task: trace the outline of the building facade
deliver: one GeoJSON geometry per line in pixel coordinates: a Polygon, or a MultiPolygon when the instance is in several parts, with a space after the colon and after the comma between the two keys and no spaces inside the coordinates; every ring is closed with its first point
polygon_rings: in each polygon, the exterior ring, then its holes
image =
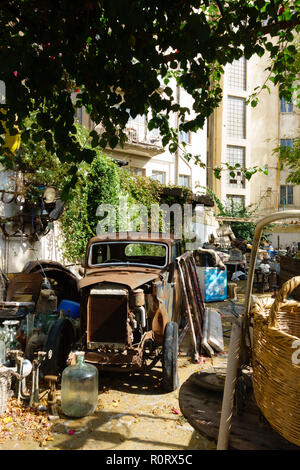
{"type": "MultiPolygon", "coordinates": [[[[300,186],[285,183],[289,172],[281,166],[277,149],[281,146],[293,146],[293,140],[300,136],[300,110],[292,103],[287,103],[284,99],[280,99],[278,88],[268,82],[269,89],[262,89],[259,94],[259,101],[256,107],[247,104],[247,100],[257,87],[262,87],[268,76],[268,58],[255,56],[246,61],[244,57],[226,66],[223,81],[223,101],[210,118],[208,124],[208,167],[207,184],[224,204],[230,207],[235,204],[242,204],[255,212],[255,216],[262,217],[273,212],[290,209],[300,209],[300,186]],[[267,166],[268,170],[268,175],[258,172],[248,181],[243,178],[242,172],[237,171],[233,177],[227,169],[223,171],[220,181],[213,177],[213,170],[214,166],[224,166],[225,162],[233,167],[237,164],[246,168],[267,166]]],[[[289,237],[284,236],[284,244],[289,237]]],[[[278,245],[278,237],[274,236],[278,245]]]]}
{"type": "MultiPolygon", "coordinates": [[[[123,170],[138,175],[144,175],[155,179],[167,185],[174,184],[188,187],[195,192],[206,184],[206,170],[184,158],[184,152],[201,155],[205,164],[206,156],[206,127],[196,134],[186,133],[180,133],[179,137],[180,143],[185,142],[185,149],[181,144],[179,151],[173,154],[163,147],[160,135],[157,131],[149,131],[147,127],[147,116],[139,116],[134,119],[130,119],[126,126],[127,142],[123,149],[119,146],[114,149],[109,148],[104,151],[114,159],[124,162],[123,170]]],[[[53,223],[53,227],[48,234],[33,242],[29,237],[15,226],[21,218],[11,219],[20,213],[20,208],[12,194],[17,192],[16,184],[19,176],[13,171],[6,172],[2,171],[0,175],[0,214],[1,220],[7,219],[5,226],[9,235],[5,234],[4,230],[0,230],[0,269],[7,273],[13,273],[20,272],[28,261],[49,260],[63,262],[60,246],[62,242],[59,227],[59,221],[53,223]]],[[[101,134],[102,128],[91,121],[89,116],[83,109],[77,108],[75,112],[77,121],[90,130],[95,129],[101,134]]],[[[182,106],[191,107],[191,100],[189,96],[181,91],[176,90],[176,95],[182,106]]],[[[170,125],[175,128],[178,123],[177,117],[174,113],[170,118],[170,125]]]]}
{"type": "MultiPolygon", "coordinates": [[[[109,147],[105,148],[105,153],[115,159],[120,160],[127,164],[123,167],[125,171],[129,171],[134,174],[147,176],[153,178],[166,185],[177,185],[189,187],[194,192],[198,192],[200,188],[206,186],[206,169],[197,164],[192,161],[187,161],[184,157],[185,152],[201,156],[201,161],[206,165],[207,145],[207,132],[206,125],[196,133],[186,132],[179,132],[179,150],[175,153],[170,153],[167,147],[163,147],[159,132],[156,130],[149,131],[147,127],[149,116],[138,116],[134,119],[130,118],[126,126],[125,131],[128,139],[123,148],[119,145],[113,149],[109,147]]],[[[176,86],[175,82],[168,86],[172,87],[178,104],[191,110],[189,119],[193,117],[192,104],[192,98],[182,89],[176,86]]],[[[77,115],[78,121],[90,130],[95,129],[100,135],[104,130],[100,124],[91,122],[86,114],[79,111],[77,115]]],[[[176,113],[172,113],[169,117],[170,126],[174,128],[178,128],[178,117],[176,113]]]]}

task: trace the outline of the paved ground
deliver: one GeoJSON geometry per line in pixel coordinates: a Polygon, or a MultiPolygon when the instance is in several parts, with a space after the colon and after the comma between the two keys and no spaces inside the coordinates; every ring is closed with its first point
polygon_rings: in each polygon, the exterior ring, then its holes
{"type": "MultiPolygon", "coordinates": [[[[0,450],[35,450],[39,449],[56,450],[78,449],[89,450],[206,450],[215,448],[215,444],[198,434],[183,416],[180,410],[178,399],[179,389],[170,393],[164,393],[160,386],[161,375],[159,367],[148,375],[144,376],[137,374],[117,376],[107,372],[101,375],[102,388],[99,392],[98,408],[93,415],[80,419],[70,419],[63,416],[56,420],[49,420],[46,413],[23,412],[23,416],[19,417],[11,410],[0,418],[0,430],[2,425],[4,432],[0,433],[0,450]],[[26,431],[22,426],[26,419],[26,431]]],[[[180,386],[186,381],[191,374],[206,367],[208,359],[202,358],[203,364],[193,364],[185,354],[181,354],[179,358],[179,368],[180,386]]],[[[223,359],[217,357],[214,362],[223,359]]]]}

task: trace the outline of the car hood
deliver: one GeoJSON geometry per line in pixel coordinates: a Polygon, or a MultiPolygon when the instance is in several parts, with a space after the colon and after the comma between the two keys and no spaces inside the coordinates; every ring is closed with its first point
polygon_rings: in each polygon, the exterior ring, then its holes
{"type": "Polygon", "coordinates": [[[155,279],[159,277],[160,270],[153,270],[150,272],[133,271],[121,270],[114,270],[106,271],[103,272],[99,271],[96,273],[90,273],[81,279],[78,284],[80,289],[90,286],[94,284],[103,283],[112,283],[124,285],[128,286],[132,290],[137,288],[142,285],[155,279]]]}

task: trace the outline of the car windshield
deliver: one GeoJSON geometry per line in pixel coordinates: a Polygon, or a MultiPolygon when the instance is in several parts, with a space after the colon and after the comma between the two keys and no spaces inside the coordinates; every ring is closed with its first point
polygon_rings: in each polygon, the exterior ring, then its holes
{"type": "Polygon", "coordinates": [[[167,263],[167,257],[168,249],[167,245],[159,243],[149,242],[100,242],[98,243],[94,243],[90,248],[88,261],[90,266],[97,266],[107,264],[124,264],[145,265],[155,267],[165,267],[167,263]]]}

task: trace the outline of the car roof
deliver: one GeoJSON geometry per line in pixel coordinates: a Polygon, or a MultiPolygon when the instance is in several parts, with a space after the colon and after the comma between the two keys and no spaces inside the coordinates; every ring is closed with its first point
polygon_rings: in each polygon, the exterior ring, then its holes
{"type": "Polygon", "coordinates": [[[102,235],[94,237],[89,240],[88,246],[94,243],[106,241],[145,241],[158,242],[162,242],[170,244],[173,244],[180,240],[180,237],[176,237],[172,234],[163,233],[133,232],[117,232],[115,233],[106,233],[102,235]]]}

